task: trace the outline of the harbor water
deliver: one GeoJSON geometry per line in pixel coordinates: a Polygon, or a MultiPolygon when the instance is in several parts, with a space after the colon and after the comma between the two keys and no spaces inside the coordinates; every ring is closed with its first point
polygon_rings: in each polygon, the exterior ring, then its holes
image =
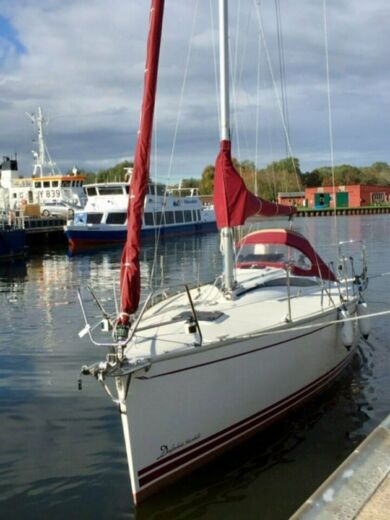
{"type": "MultiPolygon", "coordinates": [[[[390,373],[389,369],[390,331],[390,315],[372,317],[372,331],[367,341],[361,340],[358,353],[350,366],[333,386],[267,430],[154,496],[136,510],[133,505],[119,414],[99,383],[90,378],[83,379],[83,389],[79,392],[77,382],[81,366],[105,358],[105,348],[92,346],[86,338],[80,339],[77,334],[84,326],[77,296],[78,286],[87,295],[86,287],[90,284],[109,308],[113,303],[113,288],[119,280],[120,248],[68,257],[65,246],[32,249],[25,260],[0,264],[0,447],[0,517],[6,519],[159,519],[249,519],[286,520],[327,477],[383,419],[389,412],[390,373]]],[[[337,240],[364,240],[367,246],[370,281],[366,296],[371,313],[379,313],[390,309],[390,276],[382,274],[390,272],[390,215],[355,216],[297,219],[293,227],[306,235],[325,259],[335,258],[337,240]]],[[[208,281],[221,271],[218,234],[163,240],[157,249],[151,244],[143,247],[141,267],[143,287],[208,281]]],[[[234,394],[234,386],[226,390],[234,394]]]]}

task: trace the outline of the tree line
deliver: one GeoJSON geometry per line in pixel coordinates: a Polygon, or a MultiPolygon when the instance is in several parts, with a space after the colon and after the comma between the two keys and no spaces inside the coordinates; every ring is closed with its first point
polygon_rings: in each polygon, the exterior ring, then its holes
{"type": "MultiPolygon", "coordinates": [[[[276,200],[278,192],[291,192],[302,191],[307,187],[333,186],[333,180],[335,185],[362,184],[390,186],[390,166],[385,162],[376,162],[366,167],[357,167],[346,164],[335,166],[333,173],[332,168],[327,166],[318,168],[308,172],[302,172],[298,159],[289,157],[273,162],[265,167],[258,169],[253,162],[246,160],[240,162],[233,158],[233,162],[249,190],[260,195],[264,198],[270,200],[276,200]]],[[[123,161],[113,167],[95,172],[79,171],[87,176],[85,183],[122,181],[126,181],[126,170],[134,165],[129,161],[123,161]]],[[[200,178],[191,178],[183,179],[180,183],[180,188],[198,187],[200,195],[210,195],[213,191],[215,169],[214,165],[208,165],[204,169],[200,178]]],[[[170,188],[179,188],[178,184],[170,188]]]]}

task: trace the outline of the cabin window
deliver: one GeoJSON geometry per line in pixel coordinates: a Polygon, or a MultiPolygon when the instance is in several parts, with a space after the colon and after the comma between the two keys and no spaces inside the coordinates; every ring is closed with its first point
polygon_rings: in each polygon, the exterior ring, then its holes
{"type": "Polygon", "coordinates": [[[174,222],[173,212],[171,211],[167,211],[166,210],[165,215],[166,224],[173,224],[174,222]]]}
{"type": "Polygon", "coordinates": [[[128,196],[129,193],[129,185],[128,183],[125,187],[125,191],[128,196]]]}
{"type": "Polygon", "coordinates": [[[198,221],[201,221],[201,212],[202,211],[198,210],[197,209],[198,221]]]}
{"type": "Polygon", "coordinates": [[[122,195],[123,193],[122,187],[120,186],[113,187],[109,186],[103,186],[105,187],[100,186],[98,189],[99,195],[122,195]]]}
{"type": "Polygon", "coordinates": [[[183,211],[175,211],[175,217],[176,223],[183,223],[183,211]]]}
{"type": "Polygon", "coordinates": [[[153,195],[155,194],[155,189],[154,185],[149,185],[148,190],[148,194],[153,195]]]}
{"type": "Polygon", "coordinates": [[[88,213],[87,216],[87,223],[90,224],[98,224],[101,222],[103,214],[101,213],[88,213]]]}
{"type": "Polygon", "coordinates": [[[59,185],[58,181],[52,181],[52,187],[58,187],[58,183],[59,185]]]}
{"type": "Polygon", "coordinates": [[[127,212],[116,212],[114,213],[109,213],[107,216],[106,223],[109,224],[124,224],[126,220],[127,216],[127,212]]]}
{"type": "Polygon", "coordinates": [[[154,226],[154,222],[153,213],[149,212],[146,212],[144,215],[145,225],[150,226],[154,226]]]}
{"type": "Polygon", "coordinates": [[[42,183],[39,181],[38,181],[34,183],[35,188],[40,188],[42,187],[42,183]]]}
{"type": "Polygon", "coordinates": [[[45,188],[49,188],[50,186],[50,181],[44,181],[43,183],[43,187],[45,188]]]}
{"type": "Polygon", "coordinates": [[[85,189],[88,196],[95,196],[97,195],[97,191],[95,187],[89,187],[85,188],[85,189]]]}
{"type": "Polygon", "coordinates": [[[192,220],[192,212],[189,210],[185,210],[184,213],[184,221],[187,222],[191,222],[192,220]]]}
{"type": "Polygon", "coordinates": [[[67,180],[62,180],[62,186],[65,187],[70,187],[71,185],[71,181],[67,180]]]}

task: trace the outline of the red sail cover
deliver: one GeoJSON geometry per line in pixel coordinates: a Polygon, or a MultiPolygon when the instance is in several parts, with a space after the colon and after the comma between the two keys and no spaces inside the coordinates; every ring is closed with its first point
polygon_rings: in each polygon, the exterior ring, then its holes
{"type": "Polygon", "coordinates": [[[297,211],[294,207],[282,205],[270,202],[257,197],[247,189],[243,180],[236,170],[232,162],[231,155],[231,142],[227,140],[222,140],[220,151],[216,161],[214,184],[214,204],[217,224],[218,228],[233,227],[243,225],[248,217],[255,215],[268,216],[288,216],[292,215],[297,211]]]}
{"type": "Polygon", "coordinates": [[[127,229],[127,239],[122,253],[120,278],[121,288],[121,315],[119,320],[123,323],[127,323],[129,315],[137,310],[140,298],[140,271],[139,256],[141,236],[141,230],[145,196],[147,192],[149,174],[150,154],[153,120],[157,82],[160,45],[164,6],[164,0],[152,0],[151,4],[149,33],[148,37],[143,99],[139,134],[136,147],[133,173],[131,179],[127,216],[128,220],[127,229]]]}

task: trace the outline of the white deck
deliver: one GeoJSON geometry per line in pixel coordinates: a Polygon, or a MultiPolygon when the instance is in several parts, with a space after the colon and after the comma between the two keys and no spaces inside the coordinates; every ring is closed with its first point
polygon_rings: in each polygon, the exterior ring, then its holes
{"type": "MultiPolygon", "coordinates": [[[[236,297],[232,300],[227,299],[215,285],[208,284],[191,290],[191,295],[198,317],[203,338],[202,345],[204,346],[265,331],[269,333],[271,329],[289,328],[327,314],[339,304],[340,300],[338,290],[335,284],[325,292],[314,278],[301,280],[312,280],[315,285],[301,287],[291,286],[290,292],[292,322],[288,322],[288,292],[286,286],[256,287],[260,284],[285,277],[285,271],[281,269],[268,268],[264,269],[237,269],[238,286],[235,291],[236,297]],[[216,319],[212,320],[202,319],[202,312],[222,314],[216,319]],[[334,303],[329,298],[330,293],[334,303]],[[229,323],[228,329],[225,322],[229,323]]],[[[195,348],[199,338],[198,334],[190,334],[186,332],[186,319],[191,316],[191,312],[188,295],[184,292],[167,299],[147,310],[142,318],[140,326],[126,352],[127,358],[154,358],[162,355],[195,348]],[[186,313],[185,317],[179,318],[182,312],[186,313]]]]}

